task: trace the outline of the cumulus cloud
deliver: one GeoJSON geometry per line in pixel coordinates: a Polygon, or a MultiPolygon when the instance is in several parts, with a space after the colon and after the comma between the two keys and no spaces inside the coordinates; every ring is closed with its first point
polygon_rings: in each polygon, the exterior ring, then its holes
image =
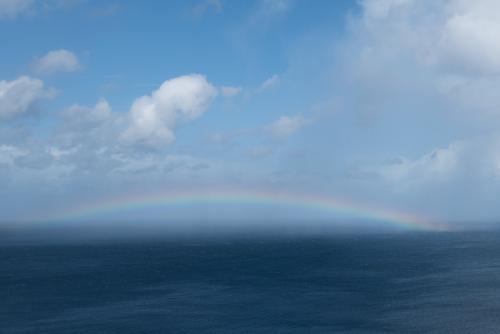
{"type": "Polygon", "coordinates": [[[363,14],[360,22],[356,26],[365,38],[365,51],[378,52],[391,51],[392,57],[399,57],[405,54],[412,54],[423,64],[444,70],[463,73],[486,74],[500,74],[500,47],[497,42],[500,37],[500,3],[495,0],[485,0],[469,1],[459,0],[437,1],[395,0],[366,0],[362,2],[363,14]]]}
{"type": "Polygon", "coordinates": [[[212,84],[208,82],[204,76],[197,74],[192,74],[165,81],[157,90],[153,91],[151,95],[142,96],[134,101],[129,114],[129,125],[121,138],[128,144],[137,144],[148,147],[155,148],[159,148],[169,144],[175,139],[174,128],[179,121],[191,121],[199,117],[205,112],[217,93],[217,89],[212,84]]]}
{"type": "Polygon", "coordinates": [[[363,0],[361,14],[350,21],[349,28],[350,34],[336,51],[345,62],[334,66],[343,69],[336,74],[344,80],[338,87],[347,87],[343,94],[352,111],[360,116],[361,124],[371,124],[392,112],[391,118],[397,113],[416,113],[415,106],[434,101],[420,109],[420,113],[436,117],[446,113],[448,117],[462,117],[474,122],[500,116],[500,97],[497,93],[500,82],[500,48],[496,42],[500,37],[500,2],[492,0],[464,1],[460,0],[438,1],[396,0],[363,0]]]}
{"type": "Polygon", "coordinates": [[[85,127],[88,125],[91,126],[101,124],[111,119],[113,115],[111,108],[109,104],[106,100],[102,99],[93,107],[88,107],[75,104],[76,105],[71,106],[63,111],[63,117],[69,122],[73,124],[85,127]]]}
{"type": "Polygon", "coordinates": [[[462,168],[460,164],[465,148],[465,143],[456,142],[451,144],[445,148],[438,148],[414,160],[403,158],[396,159],[379,170],[380,174],[386,179],[391,182],[398,183],[414,183],[419,184],[432,181],[441,181],[450,179],[456,176],[457,169],[462,168]]]}
{"type": "Polygon", "coordinates": [[[70,106],[62,110],[59,114],[59,123],[55,128],[53,141],[59,145],[58,149],[68,150],[77,147],[87,150],[94,151],[104,147],[111,147],[120,146],[119,137],[125,127],[125,121],[126,115],[113,111],[109,103],[105,99],[101,99],[93,106],[87,106],[76,104],[70,106]]]}
{"type": "Polygon", "coordinates": [[[301,116],[282,116],[270,125],[268,129],[271,134],[276,137],[286,137],[291,135],[297,132],[307,124],[307,119],[301,116]]]}
{"type": "Polygon", "coordinates": [[[93,106],[87,106],[76,104],[66,108],[60,113],[60,122],[55,128],[53,142],[58,142],[58,150],[68,151],[76,148],[79,154],[73,152],[63,155],[62,159],[75,161],[86,169],[91,168],[84,160],[92,159],[97,166],[97,160],[102,162],[102,167],[110,169],[122,164],[125,159],[103,159],[101,153],[120,156],[138,154],[143,151],[135,148],[158,150],[165,147],[175,139],[175,128],[179,123],[193,121],[204,113],[217,93],[217,89],[201,75],[195,74],[179,77],[165,81],[159,88],[148,95],[137,98],[132,104],[128,112],[114,112],[108,102],[102,98],[93,106]],[[79,155],[86,155],[89,159],[73,159],[79,155]]]}
{"type": "Polygon", "coordinates": [[[339,45],[335,66],[337,73],[335,90],[346,115],[360,118],[362,126],[349,130],[355,138],[361,138],[365,145],[361,150],[351,146],[353,153],[346,162],[356,166],[348,170],[348,187],[359,196],[364,192],[403,203],[416,210],[433,211],[445,217],[481,216],[483,212],[498,212],[490,199],[498,196],[499,182],[499,154],[500,148],[498,120],[500,115],[500,97],[497,92],[500,86],[500,55],[497,40],[500,36],[500,2],[488,0],[469,1],[457,0],[440,1],[422,0],[363,0],[359,16],[352,18],[349,23],[350,34],[339,45]],[[389,157],[391,162],[376,162],[389,157]],[[396,157],[390,157],[390,152],[398,152],[396,157]],[[377,139],[370,131],[376,132],[377,139]]]}
{"type": "Polygon", "coordinates": [[[80,66],[78,59],[75,54],[70,51],[63,49],[50,51],[42,57],[36,60],[34,64],[34,68],[38,73],[45,74],[49,74],[57,72],[72,72],[78,70],[80,66]]]}
{"type": "Polygon", "coordinates": [[[486,182],[493,186],[498,184],[500,180],[500,137],[496,135],[489,135],[467,140],[454,141],[445,147],[436,148],[416,158],[401,156],[394,158],[387,162],[376,166],[357,166],[349,176],[358,178],[381,179],[394,190],[401,192],[412,192],[420,188],[426,190],[444,188],[448,185],[461,184],[468,180],[474,182],[486,182]]]}
{"type": "Polygon", "coordinates": [[[448,15],[444,14],[445,18],[442,26],[438,26],[439,38],[438,42],[443,49],[441,50],[441,56],[446,58],[445,60],[451,62],[458,62],[468,70],[488,74],[493,73],[500,74],[500,47],[497,42],[500,38],[500,2],[493,0],[478,0],[476,1],[455,1],[451,2],[448,10],[448,15]]]}
{"type": "Polygon", "coordinates": [[[16,17],[22,13],[30,9],[34,1],[32,0],[0,0],[0,19],[12,19],[16,17]]]}
{"type": "Polygon", "coordinates": [[[53,97],[54,91],[46,88],[41,80],[26,76],[22,76],[12,81],[0,81],[0,119],[10,119],[26,113],[31,110],[35,103],[41,100],[53,97]]]}
{"type": "MultiPolygon", "coordinates": [[[[499,127],[495,125],[500,115],[500,97],[497,92],[500,87],[500,47],[496,41],[500,39],[500,2],[492,0],[466,1],[462,0],[436,1],[401,0],[363,0],[361,15],[350,22],[351,37],[342,48],[347,60],[347,78],[353,82],[354,94],[344,93],[344,101],[348,99],[352,110],[361,112],[363,116],[383,114],[387,118],[379,119],[378,126],[401,127],[411,134],[437,140],[439,136],[427,126],[423,129],[409,124],[414,120],[423,121],[449,136],[450,146],[433,149],[419,157],[409,158],[412,154],[411,149],[391,163],[372,168],[361,168],[354,171],[354,176],[364,180],[376,178],[383,181],[388,187],[411,194],[418,188],[431,192],[439,188],[448,189],[471,182],[495,184],[498,178],[497,157],[499,142],[492,133],[498,133],[499,127]]],[[[476,195],[484,194],[484,190],[477,186],[474,190],[476,195]]],[[[448,194],[450,202],[455,194],[448,194]]]]}

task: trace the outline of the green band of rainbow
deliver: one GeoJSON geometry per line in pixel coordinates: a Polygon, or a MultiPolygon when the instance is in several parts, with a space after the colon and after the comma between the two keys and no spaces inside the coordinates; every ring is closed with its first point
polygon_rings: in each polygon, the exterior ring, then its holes
{"type": "Polygon", "coordinates": [[[408,213],[389,210],[377,207],[373,207],[337,198],[321,196],[271,191],[237,191],[233,190],[215,191],[198,191],[174,192],[118,197],[89,203],[69,209],[46,219],[48,221],[68,221],[95,218],[101,215],[127,210],[141,209],[155,207],[172,207],[180,205],[213,204],[221,204],[228,205],[233,204],[282,205],[299,208],[326,211],[338,214],[346,215],[353,218],[372,220],[409,229],[422,230],[447,230],[448,226],[408,213]]]}

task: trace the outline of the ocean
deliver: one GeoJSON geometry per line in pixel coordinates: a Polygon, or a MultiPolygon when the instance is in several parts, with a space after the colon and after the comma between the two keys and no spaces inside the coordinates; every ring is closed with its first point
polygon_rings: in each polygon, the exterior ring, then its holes
{"type": "Polygon", "coordinates": [[[419,233],[357,234],[314,236],[289,235],[281,236],[246,235],[239,237],[120,240],[105,241],[2,243],[0,247],[0,334],[45,333],[275,333],[500,333],[500,232],[465,232],[419,233]]]}

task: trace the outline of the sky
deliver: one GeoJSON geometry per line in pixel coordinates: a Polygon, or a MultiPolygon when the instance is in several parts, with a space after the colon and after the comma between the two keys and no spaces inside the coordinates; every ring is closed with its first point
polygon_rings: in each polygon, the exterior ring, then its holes
{"type": "MultiPolygon", "coordinates": [[[[413,213],[445,222],[475,224],[497,221],[500,217],[500,96],[500,3],[496,0],[347,0],[331,1],[275,0],[236,1],[222,0],[156,1],[28,0],[0,0],[0,222],[27,221],[51,215],[92,202],[104,201],[132,194],[226,191],[280,192],[338,198],[361,205],[413,213]]],[[[213,211],[202,205],[168,211],[168,218],[266,219],[270,214],[285,219],[293,214],[287,208],[267,206],[213,211]]],[[[150,219],[164,219],[166,212],[157,209],[139,213],[150,219]]],[[[306,210],[300,218],[320,217],[306,210]]],[[[115,211],[114,219],[127,218],[115,211]]]]}

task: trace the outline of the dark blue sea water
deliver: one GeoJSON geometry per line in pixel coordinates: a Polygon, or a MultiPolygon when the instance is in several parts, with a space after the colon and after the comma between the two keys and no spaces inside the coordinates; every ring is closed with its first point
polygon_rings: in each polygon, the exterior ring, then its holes
{"type": "Polygon", "coordinates": [[[399,234],[383,235],[312,237],[245,237],[139,241],[81,242],[73,244],[11,244],[0,246],[0,333],[238,333],[500,333],[500,233],[477,233],[399,234]]]}

